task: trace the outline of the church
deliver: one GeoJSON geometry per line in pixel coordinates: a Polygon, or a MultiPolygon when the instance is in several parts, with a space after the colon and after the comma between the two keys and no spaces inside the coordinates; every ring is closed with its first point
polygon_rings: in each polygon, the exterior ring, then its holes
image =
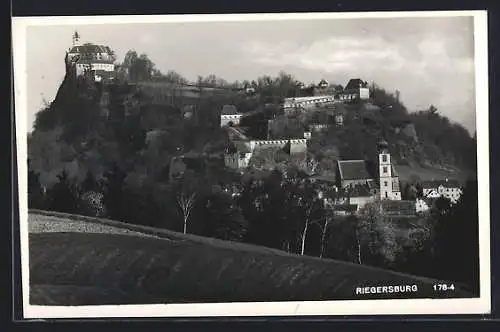
{"type": "Polygon", "coordinates": [[[401,192],[399,182],[399,178],[391,161],[391,157],[387,141],[381,141],[378,145],[378,161],[362,160],[337,160],[337,185],[349,198],[349,204],[355,204],[359,207],[371,200],[378,197],[382,200],[401,200],[401,192]]]}

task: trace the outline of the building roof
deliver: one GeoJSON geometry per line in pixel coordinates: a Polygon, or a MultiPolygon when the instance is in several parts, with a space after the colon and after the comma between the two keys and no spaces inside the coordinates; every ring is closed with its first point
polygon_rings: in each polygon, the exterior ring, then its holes
{"type": "Polygon", "coordinates": [[[413,214],[416,210],[416,201],[412,200],[382,200],[381,203],[382,208],[385,213],[396,214],[407,213],[412,212],[413,214]]]}
{"type": "Polygon", "coordinates": [[[333,208],[333,210],[338,211],[353,212],[357,211],[358,207],[358,205],[356,204],[338,204],[340,205],[335,205],[333,208]]]}
{"type": "Polygon", "coordinates": [[[358,185],[354,186],[351,188],[347,189],[347,192],[346,192],[349,197],[370,197],[374,195],[370,188],[368,184],[364,185],[358,185]]]}
{"type": "Polygon", "coordinates": [[[443,180],[423,181],[421,184],[423,189],[432,189],[437,188],[441,186],[448,188],[461,188],[461,185],[459,181],[453,179],[449,179],[447,180],[443,180]]]}
{"type": "Polygon", "coordinates": [[[338,166],[341,180],[356,180],[373,179],[376,177],[375,166],[372,162],[364,160],[340,160],[337,162],[338,166]]]}
{"type": "Polygon", "coordinates": [[[84,44],[82,45],[74,46],[70,49],[69,53],[108,53],[108,54],[112,53],[110,48],[107,46],[92,44],[84,44]]]}
{"type": "Polygon", "coordinates": [[[366,88],[368,84],[368,83],[364,81],[359,78],[354,78],[356,79],[350,79],[346,86],[345,85],[345,90],[354,89],[358,89],[360,86],[361,84],[361,87],[366,88]]]}
{"type": "Polygon", "coordinates": [[[221,115],[234,115],[238,114],[236,106],[232,105],[224,105],[222,108],[221,115]]]}
{"type": "Polygon", "coordinates": [[[325,79],[321,79],[321,80],[318,84],[319,87],[325,87],[329,86],[329,84],[325,79]]]}

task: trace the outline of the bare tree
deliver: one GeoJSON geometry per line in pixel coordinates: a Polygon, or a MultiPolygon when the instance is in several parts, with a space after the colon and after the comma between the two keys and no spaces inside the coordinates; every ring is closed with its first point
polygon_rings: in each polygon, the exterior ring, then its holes
{"type": "Polygon", "coordinates": [[[181,192],[177,197],[177,201],[179,208],[180,208],[183,215],[183,233],[187,235],[187,227],[189,220],[190,215],[196,201],[197,195],[196,193],[191,193],[181,192]]]}
{"type": "Polygon", "coordinates": [[[332,221],[331,216],[325,216],[323,225],[319,224],[318,224],[321,228],[321,233],[322,231],[320,242],[321,240],[320,258],[323,258],[325,246],[326,244],[326,236],[329,224],[332,221]]]}
{"type": "Polygon", "coordinates": [[[194,174],[192,170],[185,171],[177,184],[176,194],[175,195],[177,204],[181,212],[183,221],[183,233],[186,234],[187,232],[187,227],[191,220],[190,218],[194,209],[196,203],[199,197],[204,195],[203,194],[204,183],[202,183],[201,179],[194,174]]]}
{"type": "MultiPolygon", "coordinates": [[[[319,220],[323,220],[321,215],[323,211],[322,207],[322,203],[317,197],[314,190],[306,184],[305,188],[303,190],[303,195],[299,198],[298,205],[303,209],[304,213],[302,219],[304,223],[300,226],[301,230],[299,231],[300,237],[300,241],[301,245],[300,254],[304,256],[305,250],[305,245],[308,231],[311,225],[316,224],[319,220]]],[[[301,221],[299,220],[299,226],[301,221]]]]}

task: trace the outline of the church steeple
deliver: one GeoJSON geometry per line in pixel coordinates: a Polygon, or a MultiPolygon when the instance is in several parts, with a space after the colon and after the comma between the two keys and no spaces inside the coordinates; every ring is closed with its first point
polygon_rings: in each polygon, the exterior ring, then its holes
{"type": "Polygon", "coordinates": [[[380,196],[381,199],[392,199],[393,195],[392,174],[391,157],[389,151],[388,144],[384,139],[378,143],[379,167],[380,196]]]}

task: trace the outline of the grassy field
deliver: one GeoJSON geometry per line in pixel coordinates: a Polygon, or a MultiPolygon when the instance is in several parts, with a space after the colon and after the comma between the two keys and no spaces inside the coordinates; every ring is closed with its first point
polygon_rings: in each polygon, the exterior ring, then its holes
{"type": "MultiPolygon", "coordinates": [[[[176,238],[143,236],[148,232],[135,232],[125,233],[112,227],[106,229],[107,233],[101,234],[97,231],[83,232],[76,222],[72,232],[57,232],[57,227],[30,226],[30,300],[31,304],[56,305],[128,304],[208,302],[338,300],[342,299],[471,297],[468,293],[461,290],[445,294],[438,294],[433,291],[433,280],[400,274],[379,269],[331,260],[293,255],[278,251],[272,252],[264,248],[223,241],[198,242],[196,238],[178,234],[176,238]],[[416,284],[420,290],[416,293],[365,295],[355,296],[355,287],[416,284]]],[[[51,222],[45,216],[32,215],[29,223],[51,222]]]]}

